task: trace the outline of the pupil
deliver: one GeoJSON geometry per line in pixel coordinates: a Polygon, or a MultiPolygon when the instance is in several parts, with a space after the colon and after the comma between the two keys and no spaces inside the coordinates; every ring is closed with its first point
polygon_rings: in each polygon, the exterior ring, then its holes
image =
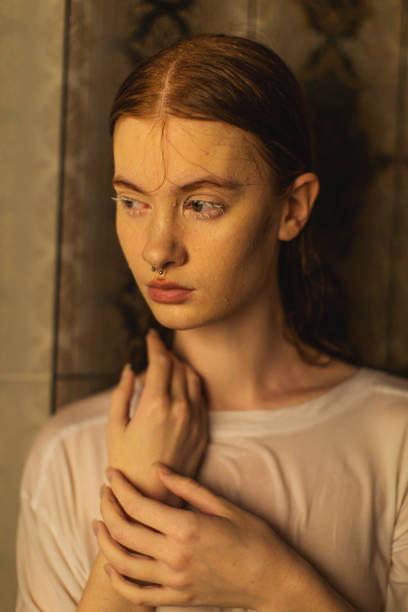
{"type": "Polygon", "coordinates": [[[202,210],[203,204],[201,202],[197,201],[193,201],[192,206],[193,204],[193,209],[197,212],[201,212],[202,210]]]}

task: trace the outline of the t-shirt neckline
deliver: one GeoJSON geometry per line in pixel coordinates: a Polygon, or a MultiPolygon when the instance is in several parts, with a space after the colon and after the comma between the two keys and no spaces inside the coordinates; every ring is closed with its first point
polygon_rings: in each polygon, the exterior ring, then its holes
{"type": "Polygon", "coordinates": [[[271,431],[278,433],[288,433],[310,427],[318,423],[331,418],[351,405],[367,390],[367,385],[363,383],[372,376],[373,372],[369,368],[361,367],[353,375],[316,397],[301,403],[276,409],[208,411],[211,434],[234,435],[244,435],[261,434],[271,431]]]}

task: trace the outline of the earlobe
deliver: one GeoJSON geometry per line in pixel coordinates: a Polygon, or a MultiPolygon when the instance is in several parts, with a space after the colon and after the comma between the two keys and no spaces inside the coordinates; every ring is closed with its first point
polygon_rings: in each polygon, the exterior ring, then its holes
{"type": "Polygon", "coordinates": [[[306,173],[297,177],[293,183],[288,194],[283,201],[280,226],[278,236],[279,240],[289,241],[295,238],[303,228],[309,219],[315,201],[319,192],[319,181],[317,176],[313,173],[306,173]]]}

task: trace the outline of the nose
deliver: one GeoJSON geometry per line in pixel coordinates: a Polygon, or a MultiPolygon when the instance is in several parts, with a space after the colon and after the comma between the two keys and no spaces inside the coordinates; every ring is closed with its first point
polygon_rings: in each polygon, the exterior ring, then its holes
{"type": "Polygon", "coordinates": [[[156,211],[152,216],[142,254],[144,260],[152,267],[158,268],[165,265],[167,270],[171,264],[178,266],[183,265],[187,259],[187,252],[183,242],[182,229],[179,222],[171,211],[156,211]]]}

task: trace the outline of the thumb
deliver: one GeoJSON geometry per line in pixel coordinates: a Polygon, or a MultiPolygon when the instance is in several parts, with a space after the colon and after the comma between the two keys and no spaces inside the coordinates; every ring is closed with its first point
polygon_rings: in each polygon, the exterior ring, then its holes
{"type": "Polygon", "coordinates": [[[163,484],[173,493],[177,496],[185,500],[193,506],[204,513],[221,516],[227,516],[227,509],[230,503],[223,498],[216,495],[208,489],[198,483],[194,479],[178,474],[159,462],[152,464],[158,468],[158,473],[163,484]]]}
{"type": "Polygon", "coordinates": [[[131,368],[131,364],[127,363],[124,367],[118,384],[114,389],[111,395],[111,400],[109,408],[108,421],[108,430],[114,432],[123,430],[127,425],[129,421],[129,409],[134,387],[135,377],[131,368]]]}

